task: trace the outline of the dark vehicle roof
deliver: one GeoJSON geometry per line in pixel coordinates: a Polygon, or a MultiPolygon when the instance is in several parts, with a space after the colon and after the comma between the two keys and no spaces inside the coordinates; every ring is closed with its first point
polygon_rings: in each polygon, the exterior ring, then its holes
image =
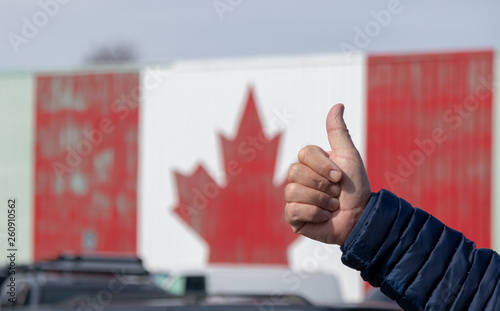
{"type": "MultiPolygon", "coordinates": [[[[293,295],[280,297],[263,295],[212,295],[206,296],[200,295],[198,296],[184,296],[172,297],[168,299],[136,299],[132,296],[115,297],[112,302],[96,306],[87,306],[95,309],[113,311],[122,310],[126,311],[147,310],[165,310],[194,311],[229,310],[243,311],[248,310],[288,310],[290,311],[301,310],[348,311],[367,311],[400,310],[390,305],[370,304],[341,304],[333,306],[316,306],[312,305],[306,300],[298,296],[293,295]]],[[[71,310],[86,310],[87,297],[80,297],[83,299],[71,301],[65,305],[52,306],[42,307],[36,310],[44,311],[47,310],[62,311],[71,310]]]]}
{"type": "MultiPolygon", "coordinates": [[[[389,309],[374,307],[350,305],[334,307],[304,306],[265,305],[221,305],[199,306],[193,306],[187,305],[189,306],[104,306],[98,310],[107,311],[117,311],[121,310],[126,311],[155,311],[159,310],[166,311],[218,311],[216,310],[228,311],[232,310],[237,311],[274,310],[279,311],[297,311],[301,310],[322,311],[381,311],[388,310],[386,311],[398,310],[396,309],[389,309]]],[[[30,310],[47,311],[51,310],[56,311],[65,311],[78,310],[74,308],[60,308],[48,306],[44,308],[30,309],[21,309],[24,310],[30,310]]]]}
{"type": "Polygon", "coordinates": [[[25,303],[41,305],[48,304],[55,304],[67,307],[82,305],[82,301],[90,299],[101,299],[107,295],[112,300],[131,299],[139,301],[145,299],[165,299],[173,296],[153,283],[149,276],[149,272],[144,268],[140,259],[135,256],[102,256],[90,255],[80,256],[64,255],[54,260],[39,262],[33,264],[16,267],[16,284],[28,284],[25,297],[21,303],[25,303]]]}
{"type": "Polygon", "coordinates": [[[126,284],[113,291],[109,288],[107,283],[92,283],[88,282],[84,283],[75,283],[70,286],[66,284],[59,284],[54,282],[40,286],[41,294],[40,304],[69,304],[74,306],[81,305],[89,298],[102,299],[109,302],[126,299],[128,300],[135,299],[161,299],[171,298],[172,296],[166,292],[152,284],[143,284],[139,283],[133,284],[126,284]]]}
{"type": "Polygon", "coordinates": [[[201,311],[222,310],[234,310],[239,311],[254,310],[321,310],[352,311],[399,310],[388,306],[366,304],[358,305],[338,305],[330,307],[314,306],[301,297],[292,295],[273,296],[261,295],[197,295],[173,296],[165,292],[148,281],[149,272],[143,267],[141,260],[137,257],[79,256],[71,256],[65,255],[51,261],[38,262],[32,265],[22,267],[16,271],[19,275],[36,282],[41,290],[43,298],[42,303],[54,303],[54,305],[44,305],[22,308],[17,307],[16,310],[52,310],[56,311],[77,310],[85,310],[85,303],[98,296],[100,291],[105,290],[108,283],[114,279],[127,285],[121,289],[112,293],[111,299],[98,306],[100,310],[118,311],[157,310],[201,311]]]}
{"type": "MultiPolygon", "coordinates": [[[[16,272],[49,271],[58,271],[92,273],[118,273],[132,275],[148,275],[149,273],[144,267],[141,259],[136,256],[130,255],[122,256],[124,255],[63,255],[53,260],[43,261],[37,262],[30,265],[24,265],[16,267],[16,272]]],[[[6,267],[2,270],[6,271],[8,267],[6,267]]]]}

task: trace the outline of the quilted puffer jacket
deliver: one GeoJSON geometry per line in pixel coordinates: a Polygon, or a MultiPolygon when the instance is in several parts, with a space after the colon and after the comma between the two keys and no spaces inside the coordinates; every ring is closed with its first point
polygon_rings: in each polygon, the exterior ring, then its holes
{"type": "Polygon", "coordinates": [[[373,194],[363,214],[341,248],[343,252],[342,260],[344,264],[360,271],[362,278],[373,286],[380,287],[383,293],[395,301],[405,310],[500,310],[500,255],[489,249],[476,249],[475,244],[459,232],[448,227],[434,217],[419,208],[415,208],[385,189],[376,194],[373,194]]]}

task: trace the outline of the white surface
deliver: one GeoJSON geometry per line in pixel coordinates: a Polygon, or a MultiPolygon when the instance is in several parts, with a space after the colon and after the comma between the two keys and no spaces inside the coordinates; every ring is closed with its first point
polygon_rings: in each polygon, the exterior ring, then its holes
{"type": "MultiPolygon", "coordinates": [[[[316,144],[329,149],[325,128],[326,115],[333,104],[341,102],[346,105],[345,117],[354,141],[364,156],[365,124],[365,56],[356,56],[347,64],[342,54],[321,56],[243,59],[239,60],[174,63],[170,68],[156,69],[152,68],[142,71],[143,92],[140,118],[138,251],[150,269],[165,270],[182,267],[204,267],[207,263],[209,249],[205,242],[173,212],[178,200],[173,172],[178,171],[184,174],[191,174],[197,165],[201,163],[213,179],[220,182],[223,176],[221,146],[217,134],[221,133],[227,137],[234,137],[246,102],[249,87],[253,87],[257,107],[266,135],[273,136],[282,132],[274,180],[277,184],[284,181],[289,165],[296,160],[296,153],[306,144],[316,144]],[[277,111],[294,116],[283,122],[277,116],[277,111]]],[[[318,261],[315,269],[337,273],[343,293],[348,301],[355,301],[361,298],[361,283],[358,273],[343,266],[340,261],[340,254],[338,250],[318,261]]],[[[315,256],[314,242],[298,238],[289,249],[289,264],[301,267],[301,260],[315,256]]]]}
{"type": "Polygon", "coordinates": [[[338,282],[336,278],[333,274],[318,272],[310,272],[295,270],[280,266],[260,265],[213,265],[203,269],[178,271],[174,272],[172,279],[185,276],[205,276],[206,291],[210,294],[239,294],[272,295],[271,299],[279,300],[280,296],[285,295],[298,295],[317,305],[330,305],[343,302],[338,282]]]}

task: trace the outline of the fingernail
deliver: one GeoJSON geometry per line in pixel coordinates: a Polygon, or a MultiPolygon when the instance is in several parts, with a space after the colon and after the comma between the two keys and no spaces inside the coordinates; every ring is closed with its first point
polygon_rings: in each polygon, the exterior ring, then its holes
{"type": "Polygon", "coordinates": [[[330,177],[333,182],[337,182],[339,181],[341,176],[341,172],[340,172],[336,170],[331,170],[329,176],[330,174],[330,177]]]}
{"type": "Polygon", "coordinates": [[[337,206],[337,199],[333,198],[330,198],[329,201],[329,205],[332,210],[333,210],[337,209],[336,204],[337,206]]]}
{"type": "Polygon", "coordinates": [[[332,195],[338,195],[339,189],[338,191],[338,186],[337,184],[333,184],[329,186],[329,190],[332,195]]]}
{"type": "Polygon", "coordinates": [[[331,212],[327,210],[322,210],[322,212],[326,219],[330,219],[332,216],[332,212],[331,212]]]}

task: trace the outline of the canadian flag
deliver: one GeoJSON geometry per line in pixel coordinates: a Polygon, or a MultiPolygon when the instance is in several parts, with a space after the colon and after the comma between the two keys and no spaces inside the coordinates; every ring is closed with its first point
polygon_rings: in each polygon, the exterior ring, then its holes
{"type": "Polygon", "coordinates": [[[365,58],[361,57],[349,64],[340,56],[233,60],[226,61],[183,62],[162,70],[143,74],[143,81],[152,87],[144,93],[141,115],[141,165],[139,180],[139,205],[145,207],[139,215],[139,249],[154,267],[183,266],[202,266],[212,263],[287,264],[296,269],[322,270],[339,275],[348,299],[358,299],[362,292],[362,283],[357,273],[342,266],[338,247],[325,245],[295,235],[283,219],[283,193],[288,167],[293,163],[300,148],[308,144],[328,145],[325,128],[326,113],[335,102],[348,103],[348,119],[352,125],[352,134],[362,149],[364,138],[364,92],[364,78],[365,58]]]}
{"type": "MultiPolygon", "coordinates": [[[[295,235],[283,219],[283,192],[288,168],[302,147],[311,143],[329,149],[324,122],[331,106],[339,102],[345,105],[345,118],[351,135],[365,162],[373,191],[386,188],[435,215],[449,225],[463,232],[481,247],[493,247],[495,211],[494,149],[496,136],[492,123],[495,99],[494,80],[495,64],[493,51],[377,56],[360,54],[347,59],[342,55],[321,55],[175,62],[169,65],[70,72],[13,74],[0,77],[0,105],[5,120],[0,124],[2,203],[14,198],[17,202],[16,245],[21,263],[55,256],[64,251],[106,251],[139,253],[151,270],[168,270],[187,267],[204,267],[213,263],[269,264],[287,265],[294,269],[324,271],[338,276],[346,300],[359,300],[363,286],[358,273],[342,266],[338,247],[320,243],[295,235]]],[[[0,233],[8,233],[7,222],[1,222],[0,233]]],[[[2,239],[2,252],[7,250],[6,235],[2,239]]]]}

